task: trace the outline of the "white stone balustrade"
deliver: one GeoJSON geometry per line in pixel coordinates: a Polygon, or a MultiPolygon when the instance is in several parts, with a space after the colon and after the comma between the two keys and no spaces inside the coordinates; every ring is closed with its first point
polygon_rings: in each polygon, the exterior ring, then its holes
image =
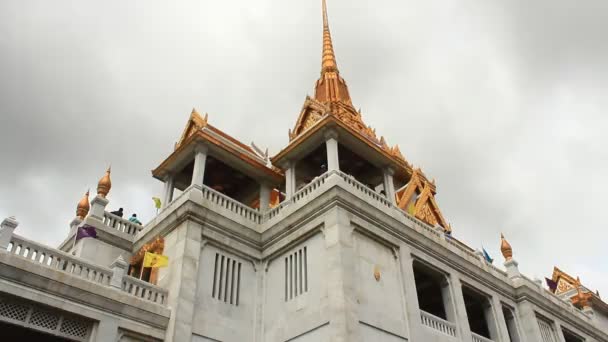
{"type": "Polygon", "coordinates": [[[379,202],[384,205],[388,207],[393,207],[392,202],[388,198],[356,180],[353,176],[346,174],[342,172],[338,171],[337,174],[349,185],[353,188],[364,194],[374,200],[379,202]]]}
{"type": "Polygon", "coordinates": [[[442,319],[424,311],[420,310],[421,323],[425,326],[438,331],[445,334],[449,336],[456,337],[456,325],[443,319],[442,319]]]}
{"type": "Polygon", "coordinates": [[[202,189],[203,200],[206,200],[217,205],[235,213],[238,215],[243,217],[258,224],[261,223],[262,214],[257,210],[250,207],[206,186],[200,187],[201,191],[202,189]]]}
{"type": "Polygon", "coordinates": [[[132,295],[143,299],[149,301],[159,304],[163,305],[166,303],[168,291],[160,287],[130,276],[124,276],[122,282],[122,290],[132,295]]]}
{"type": "Polygon", "coordinates": [[[102,222],[107,226],[111,228],[130,235],[136,235],[139,231],[143,229],[143,226],[132,222],[127,219],[122,218],[111,213],[106,211],[104,212],[102,222]]]}
{"type": "Polygon", "coordinates": [[[85,261],[75,257],[70,254],[57,250],[48,247],[26,239],[14,234],[7,249],[10,254],[16,255],[50,268],[69,273],[75,276],[82,278],[104,285],[109,285],[112,274],[111,270],[95,265],[89,263],[85,261]]]}
{"type": "Polygon", "coordinates": [[[472,341],[475,342],[493,342],[493,340],[486,338],[475,333],[471,332],[472,336],[472,341]]]}
{"type": "MultiPolygon", "coordinates": [[[[62,272],[66,272],[73,276],[79,277],[104,286],[112,286],[112,281],[116,282],[116,270],[92,264],[62,251],[51,248],[13,234],[6,252],[17,257],[24,258],[34,263],[62,272]]],[[[119,274],[119,278],[122,278],[119,289],[141,299],[166,306],[166,300],[168,291],[157,286],[123,274],[119,274]]]]}

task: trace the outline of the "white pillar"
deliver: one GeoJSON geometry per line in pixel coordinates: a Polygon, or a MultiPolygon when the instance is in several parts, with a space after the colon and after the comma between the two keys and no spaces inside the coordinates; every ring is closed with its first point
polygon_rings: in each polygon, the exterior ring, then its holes
{"type": "Polygon", "coordinates": [[[497,327],[497,332],[500,336],[498,341],[511,342],[520,342],[515,340],[519,337],[514,335],[512,340],[509,335],[509,331],[507,319],[504,315],[503,310],[503,306],[500,300],[497,296],[491,296],[491,303],[493,307],[496,320],[497,327]]]}
{"type": "Polygon", "coordinates": [[[4,219],[0,225],[0,250],[6,250],[8,247],[14,231],[19,224],[14,217],[10,217],[4,219]]]}
{"type": "Polygon", "coordinates": [[[194,168],[193,171],[192,180],[191,184],[194,185],[203,186],[204,177],[207,154],[208,149],[205,145],[200,145],[195,148],[194,168]]]}
{"type": "Polygon", "coordinates": [[[294,162],[290,162],[287,164],[287,168],[285,173],[286,187],[286,195],[288,200],[291,199],[296,190],[296,173],[295,169],[296,167],[296,163],[294,162]]]}
{"type": "Polygon", "coordinates": [[[163,207],[167,207],[171,202],[173,200],[174,186],[174,177],[173,175],[169,175],[165,181],[165,185],[163,203],[162,202],[163,207]]]}
{"type": "Polygon", "coordinates": [[[472,341],[472,336],[468,320],[468,316],[466,310],[462,288],[462,283],[461,285],[460,279],[456,273],[450,273],[450,282],[452,290],[456,317],[456,322],[457,328],[460,331],[461,341],[472,341]]]}
{"type": "Polygon", "coordinates": [[[383,170],[384,182],[384,189],[387,197],[391,202],[392,204],[396,205],[395,193],[394,178],[394,171],[392,168],[388,167],[383,170]]]}
{"type": "Polygon", "coordinates": [[[327,292],[326,306],[328,315],[331,319],[327,340],[343,342],[358,342],[363,340],[359,331],[360,327],[357,306],[358,297],[357,292],[357,260],[354,245],[353,228],[349,218],[349,213],[340,208],[334,208],[325,215],[325,225],[323,231],[325,243],[325,257],[324,262],[327,272],[327,276],[325,280],[327,292]]]}
{"type": "Polygon", "coordinates": [[[123,278],[126,274],[128,265],[126,261],[122,257],[120,254],[112,263],[110,267],[112,270],[112,276],[109,284],[113,287],[121,289],[122,287],[122,282],[123,278]]]}
{"type": "Polygon", "coordinates": [[[403,287],[405,294],[405,299],[407,318],[409,325],[409,333],[410,341],[424,341],[424,328],[421,323],[420,312],[416,286],[415,282],[413,266],[413,259],[410,247],[403,243],[399,247],[399,257],[400,265],[403,276],[403,287]]]}
{"type": "Polygon", "coordinates": [[[260,187],[260,195],[259,204],[260,212],[264,212],[268,210],[270,201],[271,190],[269,186],[265,184],[261,184],[260,187]]]}
{"type": "Polygon", "coordinates": [[[338,148],[337,133],[334,131],[329,131],[325,133],[326,144],[327,156],[327,160],[328,166],[327,164],[328,171],[339,170],[339,163],[338,148]]]}
{"type": "Polygon", "coordinates": [[[518,305],[519,320],[522,328],[522,332],[525,337],[526,341],[543,341],[538,321],[538,319],[531,303],[526,300],[518,305]]]}
{"type": "Polygon", "coordinates": [[[101,220],[103,220],[105,209],[107,205],[110,201],[104,197],[97,195],[91,201],[91,208],[89,212],[89,216],[96,219],[101,220]]]}

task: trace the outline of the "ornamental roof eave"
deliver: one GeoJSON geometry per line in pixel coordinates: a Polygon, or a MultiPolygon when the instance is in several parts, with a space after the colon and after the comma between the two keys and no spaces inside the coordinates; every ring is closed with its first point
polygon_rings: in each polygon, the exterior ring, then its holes
{"type": "Polygon", "coordinates": [[[167,175],[172,172],[177,172],[191,161],[191,157],[197,145],[203,144],[208,146],[211,154],[220,159],[229,159],[229,164],[245,167],[252,177],[273,184],[280,184],[283,180],[284,176],[280,170],[276,168],[267,166],[264,160],[260,157],[250,148],[218,129],[208,124],[203,127],[195,130],[188,137],[182,137],[175,150],[156,168],[152,172],[153,177],[163,181],[167,175]]]}
{"type": "Polygon", "coordinates": [[[352,128],[341,120],[331,113],[327,113],[313,125],[292,139],[289,144],[272,158],[271,157],[272,164],[282,166],[287,161],[291,159],[300,159],[295,157],[302,157],[299,148],[312,140],[316,145],[323,140],[321,135],[328,129],[335,129],[339,130],[338,139],[341,143],[348,145],[359,145],[375,152],[374,160],[377,164],[381,164],[392,167],[396,173],[403,173],[411,177],[413,171],[411,166],[403,159],[398,158],[380,145],[372,141],[362,133],[352,128]],[[348,133],[343,135],[339,133],[348,133]]]}

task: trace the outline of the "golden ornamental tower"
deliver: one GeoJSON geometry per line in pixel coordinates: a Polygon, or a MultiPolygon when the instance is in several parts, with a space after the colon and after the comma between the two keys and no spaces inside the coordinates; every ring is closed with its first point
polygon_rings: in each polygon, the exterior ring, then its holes
{"type": "Polygon", "coordinates": [[[89,191],[87,191],[81,199],[77,205],[76,214],[77,218],[84,219],[87,215],[90,209],[89,198],[89,191]]]}
{"type": "Polygon", "coordinates": [[[112,185],[110,176],[111,172],[111,167],[108,167],[108,168],[104,176],[99,180],[97,190],[97,194],[102,197],[105,198],[108,194],[110,190],[112,185]]]}

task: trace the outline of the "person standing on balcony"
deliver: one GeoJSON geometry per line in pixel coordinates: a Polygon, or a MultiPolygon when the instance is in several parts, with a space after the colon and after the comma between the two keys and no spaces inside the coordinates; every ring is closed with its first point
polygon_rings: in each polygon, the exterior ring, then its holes
{"type": "Polygon", "coordinates": [[[123,216],[123,208],[118,208],[120,209],[116,211],[112,211],[111,214],[115,215],[122,218],[123,216]]]}
{"type": "Polygon", "coordinates": [[[131,217],[129,219],[130,222],[140,225],[142,225],[141,221],[139,221],[136,214],[134,212],[131,217]]]}

